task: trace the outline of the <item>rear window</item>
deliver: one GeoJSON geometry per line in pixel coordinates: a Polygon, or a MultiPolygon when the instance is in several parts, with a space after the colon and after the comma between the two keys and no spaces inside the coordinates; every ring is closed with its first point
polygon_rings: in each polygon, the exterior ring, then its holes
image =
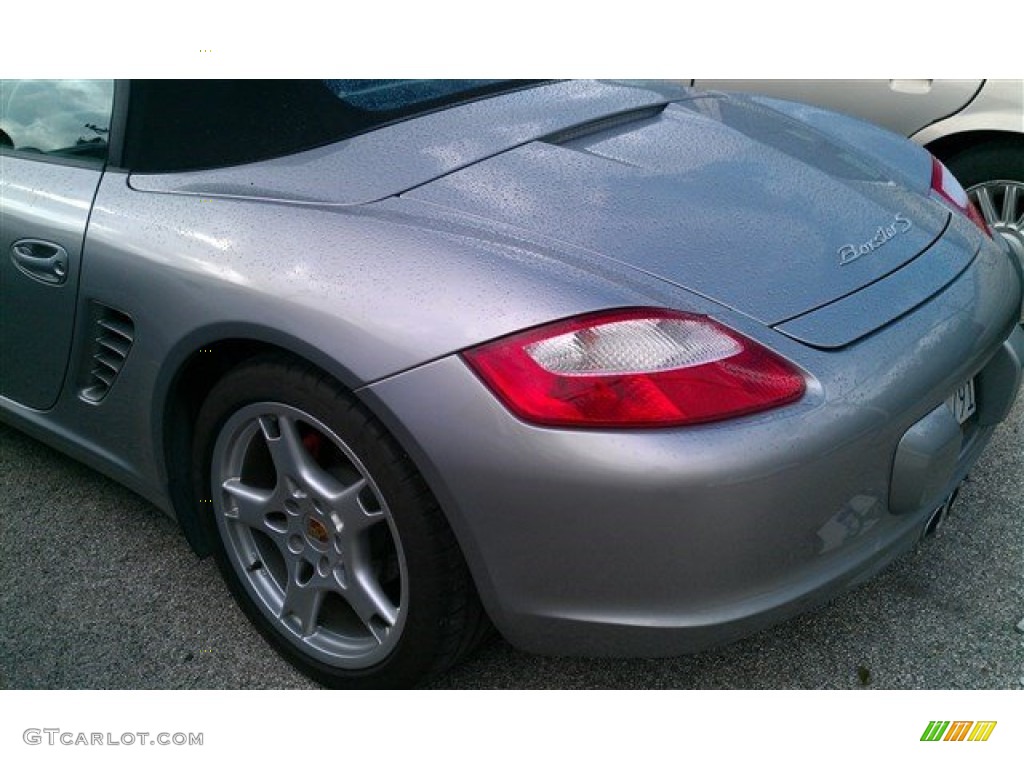
{"type": "Polygon", "coordinates": [[[525,86],[528,81],[488,80],[250,80],[132,81],[125,151],[125,166],[141,172],[179,171],[232,165],[279,156],[333,142],[394,122],[450,105],[525,86]]]}

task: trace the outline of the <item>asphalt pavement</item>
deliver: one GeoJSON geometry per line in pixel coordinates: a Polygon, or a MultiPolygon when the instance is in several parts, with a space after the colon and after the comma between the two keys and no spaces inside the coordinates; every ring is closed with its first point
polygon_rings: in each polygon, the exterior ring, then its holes
{"type": "MultiPolygon", "coordinates": [[[[0,425],[0,687],[11,689],[121,689],[300,688],[316,687],[278,658],[235,607],[211,561],[195,558],[173,522],[138,496],[15,430],[0,425]]],[[[594,660],[523,655],[495,636],[471,659],[432,684],[437,688],[890,689],[1024,689],[1024,633],[1017,626],[1024,618],[1024,400],[1000,429],[969,479],[945,528],[865,585],[822,608],[723,648],[691,656],[668,659],[594,660]]]]}

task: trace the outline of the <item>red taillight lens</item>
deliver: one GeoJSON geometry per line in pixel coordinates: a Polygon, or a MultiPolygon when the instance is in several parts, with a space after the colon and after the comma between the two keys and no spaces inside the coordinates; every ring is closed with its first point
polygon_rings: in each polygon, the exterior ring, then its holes
{"type": "Polygon", "coordinates": [[[938,159],[933,157],[931,188],[944,202],[958,212],[966,216],[978,226],[991,239],[992,234],[984,218],[970,199],[962,186],[953,175],[938,159]]]}
{"type": "Polygon", "coordinates": [[[563,321],[492,342],[465,352],[463,357],[508,408],[525,421],[542,425],[580,427],[665,427],[718,421],[780,406],[798,400],[805,391],[805,379],[795,367],[762,346],[704,316],[659,309],[629,309],[602,313],[563,321]]]}

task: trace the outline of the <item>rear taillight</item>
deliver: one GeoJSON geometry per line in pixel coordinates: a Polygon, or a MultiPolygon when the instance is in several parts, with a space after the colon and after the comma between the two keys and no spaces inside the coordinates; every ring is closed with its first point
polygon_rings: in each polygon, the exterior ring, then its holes
{"type": "Polygon", "coordinates": [[[932,157],[932,172],[931,189],[945,203],[956,211],[966,216],[978,226],[991,239],[992,234],[984,218],[970,199],[962,186],[948,169],[938,159],[932,157]]]}
{"type": "Polygon", "coordinates": [[[509,409],[525,421],[543,425],[577,427],[666,427],[718,421],[781,406],[799,399],[805,391],[805,378],[795,367],[766,348],[704,316],[659,309],[625,309],[584,316],[538,328],[465,351],[464,359],[509,409]]]}

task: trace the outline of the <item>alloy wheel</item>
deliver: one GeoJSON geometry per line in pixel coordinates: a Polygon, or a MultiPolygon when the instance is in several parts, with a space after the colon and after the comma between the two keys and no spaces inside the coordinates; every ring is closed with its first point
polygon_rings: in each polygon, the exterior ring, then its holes
{"type": "Polygon", "coordinates": [[[370,474],[351,448],[323,422],[293,406],[263,401],[240,408],[224,424],[215,443],[212,458],[213,504],[225,551],[245,590],[279,633],[305,655],[336,668],[365,669],[385,659],[399,642],[405,621],[408,588],[407,567],[397,530],[387,505],[370,474]]]}
{"type": "Polygon", "coordinates": [[[994,233],[999,233],[1009,242],[1016,255],[1024,262],[1024,183],[1011,180],[993,180],[971,186],[967,191],[970,199],[975,204],[994,233]]]}

